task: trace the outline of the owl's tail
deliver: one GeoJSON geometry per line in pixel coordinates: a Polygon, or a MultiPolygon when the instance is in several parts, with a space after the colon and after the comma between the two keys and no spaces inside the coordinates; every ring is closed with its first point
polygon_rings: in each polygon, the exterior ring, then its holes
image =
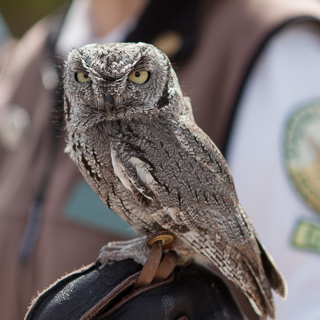
{"type": "MultiPolygon", "coordinates": [[[[247,250],[242,250],[239,247],[229,255],[225,256],[210,236],[203,234],[205,241],[199,241],[199,234],[189,232],[187,238],[185,234],[180,236],[192,244],[192,248],[200,254],[209,259],[221,272],[225,276],[239,286],[246,295],[255,311],[259,315],[264,319],[268,316],[273,319],[275,318],[275,311],[273,298],[271,290],[274,289],[281,297],[285,298],[287,290],[286,287],[286,282],[270,256],[258,239],[252,242],[256,255],[248,254],[247,250]]],[[[203,259],[197,262],[204,263],[203,259]]]]}
{"type": "Polygon", "coordinates": [[[273,259],[259,240],[258,238],[257,241],[261,254],[262,263],[267,277],[270,285],[272,288],[281,298],[286,299],[287,295],[287,285],[285,280],[281,273],[278,269],[273,260],[273,259]]]}
{"type": "Polygon", "coordinates": [[[258,290],[252,297],[247,291],[246,293],[253,307],[257,313],[261,315],[264,320],[267,314],[271,319],[275,319],[275,312],[273,299],[271,291],[271,287],[281,298],[285,299],[287,295],[287,286],[285,281],[282,275],[275,264],[273,259],[261,243],[257,237],[257,242],[259,249],[261,253],[261,259],[263,270],[254,270],[251,264],[247,261],[245,263],[249,273],[252,275],[252,278],[255,283],[258,290]]]}

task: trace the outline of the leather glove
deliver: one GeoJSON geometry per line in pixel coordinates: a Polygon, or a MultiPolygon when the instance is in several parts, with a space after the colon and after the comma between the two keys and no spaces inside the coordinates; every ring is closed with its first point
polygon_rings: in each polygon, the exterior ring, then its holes
{"type": "Polygon", "coordinates": [[[192,262],[187,266],[177,266],[171,274],[164,280],[138,288],[134,286],[140,274],[142,266],[130,259],[120,261],[110,261],[101,265],[92,264],[71,273],[59,280],[38,296],[33,302],[26,316],[26,320],[80,319],[137,320],[212,320],[216,319],[223,320],[231,319],[236,320],[245,319],[238,307],[224,282],[217,276],[205,268],[192,262]]]}

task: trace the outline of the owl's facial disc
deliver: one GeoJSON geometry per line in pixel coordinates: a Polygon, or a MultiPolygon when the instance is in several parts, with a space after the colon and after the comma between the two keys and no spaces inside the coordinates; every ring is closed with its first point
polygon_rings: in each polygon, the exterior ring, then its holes
{"type": "Polygon", "coordinates": [[[71,105],[88,106],[105,115],[107,120],[111,120],[143,113],[147,113],[161,110],[168,105],[169,83],[172,79],[171,66],[167,57],[160,51],[151,45],[140,43],[118,43],[101,45],[95,44],[87,45],[79,49],[75,49],[70,52],[66,66],[65,79],[66,88],[72,88],[72,90],[65,90],[65,94],[71,102],[71,105]]]}

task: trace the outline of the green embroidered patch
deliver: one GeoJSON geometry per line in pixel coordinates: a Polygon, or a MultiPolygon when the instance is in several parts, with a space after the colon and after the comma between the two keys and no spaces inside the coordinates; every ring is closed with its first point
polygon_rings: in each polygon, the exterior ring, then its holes
{"type": "Polygon", "coordinates": [[[317,252],[320,253],[320,223],[316,223],[309,221],[305,221],[305,220],[299,222],[295,230],[293,238],[293,245],[298,248],[300,249],[317,252]]]}
{"type": "Polygon", "coordinates": [[[295,187],[309,206],[313,208],[316,212],[320,214],[320,103],[314,103],[301,108],[292,115],[288,123],[285,139],[285,161],[288,173],[295,187]]]}

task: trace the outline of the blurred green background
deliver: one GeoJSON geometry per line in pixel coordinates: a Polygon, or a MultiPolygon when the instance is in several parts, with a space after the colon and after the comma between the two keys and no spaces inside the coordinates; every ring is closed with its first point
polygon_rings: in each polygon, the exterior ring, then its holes
{"type": "Polygon", "coordinates": [[[11,32],[14,36],[19,38],[36,22],[62,5],[68,1],[66,0],[0,0],[0,11],[11,32]]]}

